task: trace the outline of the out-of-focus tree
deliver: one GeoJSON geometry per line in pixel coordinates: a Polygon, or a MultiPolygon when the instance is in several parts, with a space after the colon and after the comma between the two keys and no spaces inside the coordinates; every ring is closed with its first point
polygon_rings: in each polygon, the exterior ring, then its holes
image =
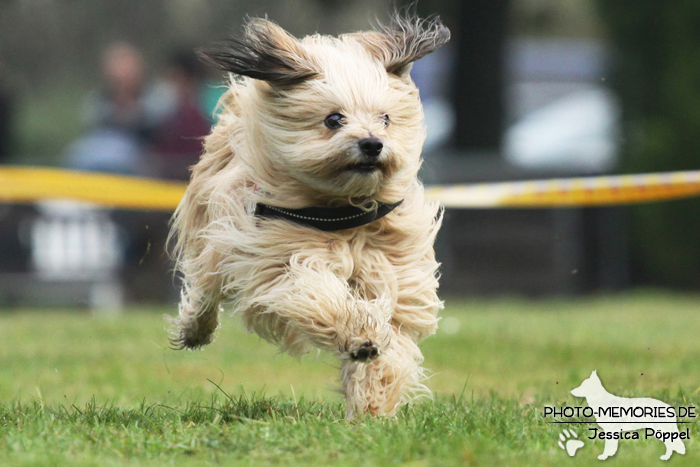
{"type": "Polygon", "coordinates": [[[471,0],[457,3],[457,18],[458,22],[456,38],[457,49],[452,97],[454,102],[457,119],[453,140],[456,147],[463,150],[482,151],[491,151],[495,153],[500,150],[502,133],[504,129],[504,48],[510,0],[471,0]]]}
{"type": "Polygon", "coordinates": [[[452,32],[451,46],[454,58],[450,100],[454,106],[456,119],[452,142],[454,147],[467,153],[491,153],[497,156],[501,143],[501,139],[505,124],[504,95],[504,48],[511,4],[511,0],[473,0],[456,2],[448,0],[426,0],[417,4],[419,12],[424,16],[438,13],[452,32]]]}
{"type": "Polygon", "coordinates": [[[54,0],[14,0],[0,3],[0,53],[5,59],[7,68],[32,85],[42,85],[67,78],[86,80],[94,82],[99,80],[98,58],[106,46],[118,41],[126,41],[140,48],[155,66],[165,63],[164,52],[180,44],[207,44],[213,41],[225,39],[230,33],[238,33],[246,17],[267,16],[295,34],[302,35],[318,32],[334,33],[368,27],[370,20],[388,9],[389,1],[356,0],[349,2],[309,0],[150,0],[146,2],[138,0],[80,0],[69,2],[54,0]]]}
{"type": "Polygon", "coordinates": [[[72,1],[48,0],[0,0],[0,59],[12,80],[17,116],[17,147],[21,159],[49,163],[58,156],[64,146],[81,133],[78,115],[83,95],[100,83],[100,56],[108,45],[120,41],[130,42],[144,53],[149,75],[158,75],[166,61],[167,52],[183,44],[204,46],[239,33],[246,17],[267,16],[294,34],[300,36],[317,32],[332,34],[368,28],[375,17],[386,18],[391,0],[284,0],[76,0],[72,1]]]}
{"type": "MultiPolygon", "coordinates": [[[[647,172],[700,169],[700,146],[697,141],[700,130],[700,13],[700,1],[640,0],[597,0],[617,55],[613,81],[622,101],[625,135],[622,168],[625,172],[647,172]]],[[[700,200],[694,200],[654,204],[633,208],[632,213],[632,250],[638,281],[659,285],[700,287],[700,200]]]]}
{"type": "Polygon", "coordinates": [[[9,91],[3,82],[2,69],[0,66],[0,163],[4,163],[9,159],[12,140],[13,120],[13,105],[12,98],[9,91]]]}

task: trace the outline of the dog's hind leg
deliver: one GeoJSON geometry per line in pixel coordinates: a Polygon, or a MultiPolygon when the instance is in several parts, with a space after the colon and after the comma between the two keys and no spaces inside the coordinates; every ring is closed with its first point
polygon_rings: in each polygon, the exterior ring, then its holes
{"type": "Polygon", "coordinates": [[[218,326],[221,306],[218,300],[199,300],[188,297],[183,290],[182,299],[179,308],[179,316],[170,320],[175,326],[174,335],[170,340],[174,349],[196,349],[206,345],[213,341],[214,333],[218,326]]]}
{"type": "Polygon", "coordinates": [[[184,283],[179,308],[179,314],[177,318],[172,318],[171,322],[174,326],[173,335],[170,340],[172,345],[175,349],[196,349],[213,342],[214,333],[218,326],[222,297],[220,279],[217,274],[208,273],[190,277],[193,281],[184,283]]]}
{"type": "Polygon", "coordinates": [[[420,395],[429,395],[429,391],[422,383],[423,377],[423,371],[420,365],[424,359],[416,343],[409,337],[393,330],[391,334],[391,342],[380,357],[369,363],[360,363],[349,360],[345,360],[342,365],[340,377],[342,386],[341,391],[345,394],[347,403],[346,418],[351,419],[355,416],[368,413],[374,416],[381,415],[394,415],[399,408],[411,398],[420,395]]]}

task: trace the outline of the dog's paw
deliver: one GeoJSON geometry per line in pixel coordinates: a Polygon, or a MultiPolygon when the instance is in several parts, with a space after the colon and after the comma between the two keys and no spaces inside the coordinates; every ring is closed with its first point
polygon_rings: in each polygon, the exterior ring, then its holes
{"type": "Polygon", "coordinates": [[[391,328],[390,315],[387,310],[389,308],[385,301],[375,300],[355,300],[350,303],[348,310],[336,325],[336,344],[341,358],[359,362],[369,362],[379,357],[382,353],[382,349],[386,349],[390,344],[390,332],[391,328]]]}
{"type": "Polygon", "coordinates": [[[173,350],[184,350],[182,349],[194,350],[198,349],[209,344],[213,341],[213,336],[209,335],[210,336],[195,335],[183,333],[170,339],[170,345],[173,350]]]}
{"type": "Polygon", "coordinates": [[[369,340],[362,343],[354,349],[350,349],[349,352],[350,359],[357,362],[369,362],[377,358],[381,353],[379,348],[370,340],[369,340]]]}
{"type": "Polygon", "coordinates": [[[184,327],[179,319],[167,317],[167,319],[174,328],[170,328],[170,339],[169,337],[170,347],[174,350],[181,350],[186,349],[191,350],[195,350],[211,343],[214,337],[213,333],[206,328],[203,333],[202,329],[192,326],[184,327]]]}

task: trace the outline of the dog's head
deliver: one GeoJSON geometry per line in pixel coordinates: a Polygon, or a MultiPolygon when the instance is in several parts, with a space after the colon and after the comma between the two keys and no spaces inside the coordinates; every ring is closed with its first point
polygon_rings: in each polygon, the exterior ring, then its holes
{"type": "Polygon", "coordinates": [[[602,388],[602,383],[597,375],[597,371],[595,369],[591,374],[591,376],[582,382],[580,386],[572,390],[570,393],[576,397],[581,397],[583,398],[599,394],[602,388]]]}
{"type": "Polygon", "coordinates": [[[315,35],[298,40],[277,25],[265,19],[250,19],[243,35],[204,53],[207,59],[224,71],[250,78],[245,86],[253,91],[246,107],[241,109],[250,154],[258,168],[269,175],[286,174],[311,190],[336,198],[372,197],[399,200],[418,171],[424,138],[423,117],[418,92],[409,75],[411,64],[449,41],[449,30],[437,19],[429,21],[395,15],[390,26],[379,25],[376,30],[333,37],[315,35]]]}

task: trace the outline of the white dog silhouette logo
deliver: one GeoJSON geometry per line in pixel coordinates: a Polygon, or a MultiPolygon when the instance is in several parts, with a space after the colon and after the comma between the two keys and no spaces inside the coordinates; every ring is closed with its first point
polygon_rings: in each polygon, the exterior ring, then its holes
{"type": "Polygon", "coordinates": [[[616,453],[619,439],[638,439],[640,435],[634,431],[644,429],[645,438],[652,436],[663,442],[666,447],[666,453],[659,458],[663,460],[668,460],[674,452],[685,455],[685,446],[682,440],[688,434],[679,432],[676,420],[676,413],[671,406],[661,401],[650,398],[629,398],[619,397],[607,392],[603,386],[595,370],[590,377],[584,381],[580,386],[572,390],[571,394],[577,397],[585,398],[588,405],[592,410],[596,420],[602,429],[590,428],[595,432],[594,436],[605,440],[604,452],[597,459],[604,460],[616,453]]]}

